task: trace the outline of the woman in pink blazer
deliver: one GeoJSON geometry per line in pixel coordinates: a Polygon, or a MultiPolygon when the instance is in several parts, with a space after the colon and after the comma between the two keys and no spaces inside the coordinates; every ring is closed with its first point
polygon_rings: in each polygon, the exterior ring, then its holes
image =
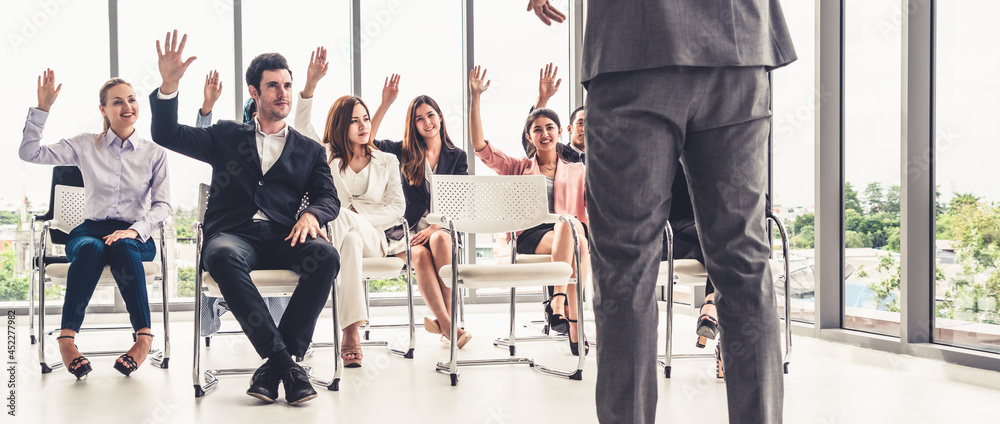
{"type": "MultiPolygon", "coordinates": [[[[484,139],[480,108],[480,96],[489,88],[489,82],[485,80],[486,71],[476,67],[470,73],[470,133],[475,153],[483,163],[501,175],[544,175],[547,180],[550,213],[574,215],[582,224],[577,227],[578,234],[585,235],[587,220],[584,197],[585,183],[585,165],[565,161],[558,155],[556,147],[562,132],[558,116],[553,110],[543,108],[532,110],[525,124],[525,134],[531,142],[527,157],[515,158],[510,157],[484,139]]],[[[569,225],[561,222],[556,224],[543,224],[519,233],[517,241],[517,252],[524,254],[551,254],[553,260],[567,263],[574,268],[572,236],[569,225]]],[[[551,314],[550,324],[556,324],[560,321],[568,321],[571,352],[577,356],[579,351],[579,341],[573,339],[577,332],[576,287],[572,284],[555,286],[554,294],[548,301],[546,312],[551,314]]],[[[589,250],[586,236],[579,239],[583,270],[574,270],[574,275],[579,275],[578,281],[585,281],[589,260],[589,250]]]]}

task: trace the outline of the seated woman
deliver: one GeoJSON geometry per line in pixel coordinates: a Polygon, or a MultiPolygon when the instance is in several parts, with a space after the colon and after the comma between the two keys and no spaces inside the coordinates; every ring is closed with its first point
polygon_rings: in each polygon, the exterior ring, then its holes
{"type": "Polygon", "coordinates": [[[145,361],[152,342],[150,311],[147,297],[145,275],[142,262],[155,258],[156,246],[150,236],[170,213],[166,151],[151,141],[134,136],[134,127],[139,111],[135,95],[130,84],[116,77],[104,83],[99,92],[100,110],[104,118],[104,132],[98,134],[86,133],[46,146],[40,144],[45,121],[61,89],[55,82],[54,72],[47,69],[38,81],[38,106],[29,110],[19,151],[20,159],[31,163],[55,165],[74,165],[80,167],[85,185],[84,222],[72,230],[67,237],[66,254],[70,261],[59,340],[60,353],[68,371],[80,379],[92,370],[90,363],[77,349],[74,340],[81,327],[85,311],[105,265],[109,265],[125,302],[136,337],[133,347],[115,361],[114,368],[127,376],[145,361]]]}
{"type": "MultiPolygon", "coordinates": [[[[694,214],[683,164],[678,164],[671,191],[671,209],[668,219],[673,232],[673,259],[694,259],[704,265],[704,258],[700,243],[699,234],[694,218],[694,214]]],[[[704,348],[709,340],[715,340],[719,333],[718,328],[718,317],[714,299],[714,287],[710,279],[706,280],[706,296],[696,323],[696,330],[697,336],[696,347],[704,348]]],[[[723,378],[724,374],[721,358],[719,344],[716,344],[717,378],[723,378]]],[[[662,260],[666,261],[667,241],[664,237],[664,248],[662,260]]]]}
{"type": "Polygon", "coordinates": [[[321,141],[328,149],[330,166],[341,206],[341,213],[333,222],[332,241],[341,255],[341,269],[337,280],[340,293],[339,311],[344,333],[344,343],[341,353],[346,367],[360,367],[362,359],[361,342],[359,327],[368,320],[362,281],[362,257],[380,258],[400,252],[405,248],[402,240],[390,242],[385,231],[395,226],[404,211],[404,200],[399,174],[399,165],[395,156],[378,150],[371,141],[377,129],[370,119],[368,108],[361,99],[353,96],[342,96],[335,101],[329,110],[323,137],[319,139],[310,122],[312,99],[316,83],[327,70],[326,50],[320,47],[313,55],[308,68],[306,87],[301,93],[296,112],[295,125],[304,135],[321,141]]]}
{"type": "MultiPolygon", "coordinates": [[[[567,262],[574,270],[574,274],[581,282],[586,280],[586,272],[589,262],[589,250],[586,235],[587,217],[584,198],[585,188],[585,168],[583,164],[567,162],[558,155],[556,147],[562,132],[558,116],[553,110],[543,108],[533,110],[526,119],[524,132],[530,141],[528,156],[516,159],[508,156],[484,139],[480,108],[480,96],[489,88],[489,82],[484,82],[486,71],[476,67],[470,73],[469,84],[471,101],[470,108],[470,133],[476,155],[488,166],[500,175],[544,175],[547,181],[550,213],[574,215],[582,224],[575,228],[579,235],[579,248],[582,255],[582,270],[575,269],[574,250],[571,228],[567,223],[543,224],[520,233],[517,240],[517,252],[524,254],[551,254],[553,261],[567,262]]],[[[575,284],[555,286],[555,292],[548,302],[554,314],[564,315],[569,324],[570,351],[578,356],[577,324],[576,291],[575,284]],[[564,304],[562,297],[569,302],[563,314],[564,304]]]]}
{"type": "MultiPolygon", "coordinates": [[[[402,141],[375,140],[373,144],[383,151],[394,155],[400,160],[404,195],[406,200],[405,217],[410,226],[411,239],[410,243],[414,271],[422,298],[435,317],[424,317],[424,329],[433,334],[441,334],[442,342],[449,342],[449,329],[451,325],[451,289],[445,285],[438,275],[439,269],[452,263],[452,248],[449,230],[426,221],[430,206],[430,181],[434,175],[468,175],[467,153],[455,145],[448,135],[443,114],[437,102],[427,95],[419,95],[410,102],[406,115],[406,124],[402,141]]],[[[463,348],[471,339],[473,334],[459,327],[457,335],[457,348],[463,348]]],[[[377,123],[396,97],[383,95],[383,102],[373,121],[377,123]]],[[[394,82],[388,81],[398,88],[398,79],[394,82]]],[[[402,257],[404,253],[396,255],[402,257]]]]}

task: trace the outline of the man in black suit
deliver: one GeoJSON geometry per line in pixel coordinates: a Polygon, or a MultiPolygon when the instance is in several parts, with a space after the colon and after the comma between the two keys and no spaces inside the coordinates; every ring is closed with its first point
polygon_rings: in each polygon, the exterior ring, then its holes
{"type": "Polygon", "coordinates": [[[326,238],[321,227],[338,216],[340,206],[323,147],[290,127],[283,121],[289,113],[292,96],[292,77],[285,58],[275,53],[261,54],[250,63],[246,76],[249,93],[258,106],[258,114],[251,124],[222,121],[208,128],[194,128],[177,124],[177,91],[181,77],[194,58],[181,59],[187,35],[178,43],[176,30],[166,36],[164,50],[157,44],[162,85],[150,97],[152,116],[151,130],[154,141],[166,148],[213,165],[212,189],[205,217],[205,242],[202,265],[218,283],[225,300],[259,355],[268,360],[254,373],[248,395],[270,402],[276,400],[279,381],[283,383],[287,402],[294,405],[317,397],[304,370],[292,361],[292,355],[304,356],[312,337],[316,321],[326,302],[339,269],[339,255],[326,238]],[[248,275],[253,269],[291,269],[301,276],[279,325],[274,323],[260,294],[248,275]],[[301,200],[307,195],[310,204],[299,214],[301,200]]]}

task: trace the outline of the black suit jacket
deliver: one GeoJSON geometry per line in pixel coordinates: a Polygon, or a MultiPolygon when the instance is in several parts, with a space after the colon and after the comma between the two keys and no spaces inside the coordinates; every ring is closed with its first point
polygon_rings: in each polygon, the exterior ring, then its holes
{"type": "Polygon", "coordinates": [[[309,205],[303,212],[312,212],[317,218],[321,226],[338,217],[340,205],[324,149],[320,144],[306,137],[289,127],[284,148],[279,158],[266,174],[262,174],[260,158],[256,145],[255,125],[229,121],[221,121],[207,128],[188,127],[177,123],[177,98],[162,100],[157,97],[158,89],[149,96],[152,115],[151,133],[153,140],[165,148],[212,165],[211,193],[204,222],[206,238],[249,221],[259,209],[273,221],[290,227],[294,225],[304,196],[308,195],[309,205]]]}
{"type": "MultiPolygon", "coordinates": [[[[423,184],[417,185],[410,185],[405,175],[401,175],[404,196],[406,200],[406,207],[404,216],[411,228],[415,225],[430,207],[430,194],[423,184]]],[[[438,162],[435,174],[456,175],[468,175],[468,161],[466,152],[462,149],[450,147],[444,143],[438,162]]],[[[402,146],[402,141],[374,140],[374,144],[378,149],[395,155],[399,160],[402,168],[404,162],[402,146]]]]}

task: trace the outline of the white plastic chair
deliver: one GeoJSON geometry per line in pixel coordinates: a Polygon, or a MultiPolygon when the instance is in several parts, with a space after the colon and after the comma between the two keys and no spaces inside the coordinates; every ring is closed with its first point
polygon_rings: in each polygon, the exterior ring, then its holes
{"type": "MultiPolygon", "coordinates": [[[[45,282],[49,281],[55,284],[66,285],[70,263],[53,263],[45,264],[45,260],[50,232],[60,232],[65,235],[84,221],[83,213],[86,194],[84,187],[57,185],[53,187],[54,192],[52,220],[43,221],[36,264],[44,265],[38,267],[37,285],[39,302],[37,313],[40,334],[38,352],[42,373],[48,373],[64,364],[60,361],[48,364],[45,354],[45,338],[54,334],[57,330],[45,332],[45,282]]],[[[165,369],[169,367],[170,347],[169,324],[169,299],[166,286],[166,269],[160,264],[166,260],[164,230],[161,223],[159,234],[161,263],[153,262],[142,262],[147,285],[155,284],[158,280],[162,289],[163,331],[164,349],[151,349],[148,358],[153,365],[165,369]]],[[[105,265],[96,287],[117,287],[109,265],[105,265]]],[[[126,330],[132,331],[132,326],[107,326],[94,328],[86,327],[80,331],[126,330]]],[[[83,356],[117,356],[123,352],[117,350],[103,351],[81,352],[83,356]]]]}
{"type": "MultiPolygon", "coordinates": [[[[202,302],[198,298],[194,303],[194,336],[193,381],[196,398],[201,397],[217,387],[218,376],[252,374],[257,368],[225,368],[209,369],[201,372],[201,353],[200,334],[202,309],[202,302]]],[[[202,183],[199,188],[199,206],[197,220],[194,224],[196,235],[196,265],[198,270],[195,274],[195,296],[223,297],[217,283],[207,271],[201,272],[202,254],[204,240],[203,223],[211,186],[202,183]]],[[[292,270],[253,270],[249,275],[262,297],[280,297],[291,296],[299,281],[299,275],[292,270]]],[[[342,369],[339,353],[334,357],[334,377],[330,380],[324,380],[311,376],[311,367],[305,367],[309,373],[312,383],[325,387],[329,390],[338,391],[342,369]]],[[[337,284],[334,283],[331,291],[333,310],[333,341],[330,345],[338,352],[340,348],[339,320],[337,310],[337,284]]],[[[326,229],[329,236],[330,229],[329,224],[326,229]]]]}
{"type": "MultiPolygon", "coordinates": [[[[512,299],[518,287],[568,284],[573,271],[570,265],[562,262],[483,265],[458,263],[457,232],[480,233],[500,233],[524,230],[543,223],[565,222],[572,225],[576,268],[580,269],[579,235],[575,231],[577,219],[571,216],[550,214],[548,210],[545,180],[543,176],[466,176],[436,175],[431,184],[431,212],[426,219],[431,223],[437,223],[452,230],[453,264],[440,268],[439,275],[452,289],[451,316],[458,316],[459,288],[510,288],[512,299]]],[[[437,362],[436,371],[450,374],[451,386],[457,385],[460,366],[472,366],[514,364],[526,364],[545,374],[581,381],[586,355],[580,354],[576,370],[561,370],[542,365],[529,358],[515,358],[476,360],[457,360],[457,343],[451,343],[449,362],[437,362]]],[[[577,308],[582,312],[583,285],[577,285],[577,308]]],[[[457,337],[458,320],[452,320],[450,339],[454,341],[457,337]]],[[[578,327],[578,340],[585,341],[584,326],[578,327]]],[[[512,330],[510,339],[512,346],[516,340],[512,330]]]]}
{"type": "MultiPolygon", "coordinates": [[[[673,285],[680,284],[702,288],[698,290],[693,290],[692,306],[699,308],[705,296],[704,286],[708,277],[708,272],[701,263],[693,259],[673,259],[673,231],[668,221],[665,228],[668,250],[666,254],[668,261],[661,261],[656,284],[660,291],[660,301],[666,302],[665,331],[665,354],[659,356],[658,364],[664,367],[664,378],[670,378],[672,359],[715,358],[715,354],[673,354],[672,349],[673,322],[673,285]]],[[[789,264],[789,243],[784,227],[769,211],[765,217],[776,225],[782,238],[783,260],[772,259],[770,264],[774,281],[782,281],[785,289],[785,355],[783,361],[783,371],[787,374],[791,356],[791,320],[789,264]]]]}

